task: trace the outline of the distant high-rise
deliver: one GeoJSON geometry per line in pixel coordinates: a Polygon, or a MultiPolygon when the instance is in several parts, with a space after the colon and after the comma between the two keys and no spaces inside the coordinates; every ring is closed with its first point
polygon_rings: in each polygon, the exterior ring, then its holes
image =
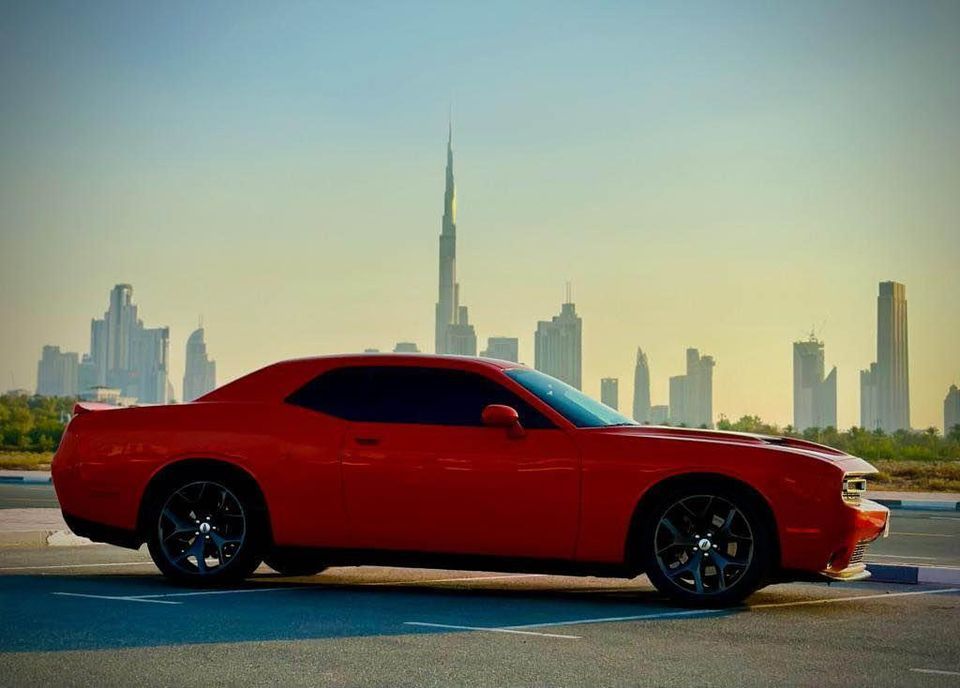
{"type": "Polygon", "coordinates": [[[646,354],[638,347],[634,375],[633,419],[640,423],[652,423],[651,412],[650,385],[650,373],[646,354]]]}
{"type": "Polygon", "coordinates": [[[459,285],[456,280],[456,199],[453,166],[452,137],[452,123],[448,137],[444,206],[439,243],[439,291],[436,305],[435,340],[435,352],[439,354],[455,354],[475,356],[477,351],[476,336],[473,326],[469,324],[467,308],[459,304],[459,285]]]}
{"type": "Polygon", "coordinates": [[[960,389],[955,385],[951,385],[945,398],[944,403],[944,435],[949,434],[956,426],[960,426],[960,389]]]}
{"type": "Polygon", "coordinates": [[[191,334],[187,341],[185,371],[183,382],[183,402],[192,401],[213,390],[216,386],[216,366],[215,361],[209,359],[204,338],[204,330],[201,326],[191,334]]]}
{"type": "Polygon", "coordinates": [[[482,351],[480,355],[484,357],[514,362],[518,362],[519,358],[519,343],[518,338],[504,337],[489,337],[486,350],[482,351]]]}
{"type": "Polygon", "coordinates": [[[651,406],[649,423],[655,425],[663,425],[669,422],[669,405],[654,405],[651,406]]]}
{"type": "Polygon", "coordinates": [[[601,378],[601,402],[614,410],[618,409],[618,378],[601,378]]]}
{"type": "Polygon", "coordinates": [[[394,353],[420,353],[419,348],[416,343],[412,342],[397,342],[393,350],[394,353]]]}
{"type": "Polygon", "coordinates": [[[860,427],[870,430],[875,430],[881,427],[878,393],[878,378],[877,363],[871,363],[869,368],[860,371],[860,427]]]}
{"type": "Polygon", "coordinates": [[[164,403],[169,400],[168,379],[169,357],[169,328],[145,328],[138,316],[137,306],[132,303],[132,285],[120,283],[111,290],[109,307],[103,319],[91,321],[91,349],[89,357],[85,357],[81,376],[85,382],[96,381],[96,385],[119,389],[125,397],[135,398],[144,403],[164,403]]]}
{"type": "Polygon", "coordinates": [[[814,427],[821,428],[836,427],[836,367],[824,378],[824,344],[812,334],[808,340],[795,342],[793,346],[793,369],[794,377],[793,388],[794,428],[799,431],[814,427]]]}
{"type": "Polygon", "coordinates": [[[38,363],[37,394],[43,396],[52,396],[61,397],[76,396],[78,392],[78,353],[61,352],[60,346],[43,346],[41,359],[38,363]]]}
{"type": "Polygon", "coordinates": [[[904,285],[896,282],[882,282],[879,286],[877,306],[878,319],[877,348],[878,380],[881,426],[887,432],[910,428],[907,309],[904,285]]]}
{"type": "Polygon", "coordinates": [[[689,426],[687,410],[686,411],[687,391],[686,387],[687,379],[686,375],[680,375],[669,377],[669,394],[668,398],[669,406],[669,420],[671,424],[689,426]]]}
{"type": "Polygon", "coordinates": [[[686,375],[671,377],[669,390],[670,416],[670,423],[692,427],[713,427],[712,410],[713,387],[712,378],[715,361],[711,356],[700,356],[698,349],[688,348],[686,352],[686,375]]]}
{"type": "Polygon", "coordinates": [[[535,368],[543,372],[566,382],[577,389],[581,388],[582,343],[582,320],[576,313],[574,303],[568,302],[562,305],[560,314],[549,321],[540,321],[535,332],[535,368]]]}
{"type": "Polygon", "coordinates": [[[861,423],[863,427],[878,428],[888,433],[910,428],[907,304],[905,296],[905,286],[900,283],[889,281],[880,283],[877,301],[877,348],[876,369],[871,364],[870,375],[864,376],[865,371],[861,371],[861,423]],[[875,392],[875,399],[868,398],[872,388],[875,392]],[[872,403],[876,404],[875,408],[870,407],[872,403]],[[863,424],[866,419],[870,424],[863,424]]]}

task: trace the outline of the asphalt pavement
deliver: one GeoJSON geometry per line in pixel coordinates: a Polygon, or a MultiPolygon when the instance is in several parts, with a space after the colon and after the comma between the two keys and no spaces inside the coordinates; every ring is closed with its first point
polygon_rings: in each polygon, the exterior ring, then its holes
{"type": "Polygon", "coordinates": [[[798,583],[772,586],[755,594],[744,606],[728,610],[689,610],[667,603],[646,581],[366,567],[333,569],[310,578],[282,578],[263,568],[247,584],[224,590],[195,590],[173,587],[158,576],[145,554],[101,546],[0,551],[0,685],[310,685],[446,686],[451,685],[743,685],[959,685],[960,586],[798,583]]]}
{"type": "MultiPolygon", "coordinates": [[[[684,609],[662,598],[643,577],[632,580],[368,567],[335,568],[313,577],[285,578],[262,566],[247,583],[223,590],[198,590],[173,586],[158,574],[147,553],[101,545],[0,548],[0,686],[137,685],[141,687],[195,684],[259,686],[471,686],[514,685],[631,686],[643,685],[738,686],[797,685],[960,686],[960,584],[799,583],[768,586],[739,607],[725,610],[684,609]]],[[[890,537],[875,543],[866,559],[877,563],[960,568],[960,512],[894,510],[890,537]]],[[[49,508],[57,503],[49,485],[0,485],[0,509],[49,508]]]]}

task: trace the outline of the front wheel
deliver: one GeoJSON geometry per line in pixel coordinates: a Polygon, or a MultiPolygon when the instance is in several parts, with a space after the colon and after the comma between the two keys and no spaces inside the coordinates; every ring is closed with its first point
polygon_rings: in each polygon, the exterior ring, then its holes
{"type": "Polygon", "coordinates": [[[772,558],[773,526],[754,496],[743,490],[725,485],[687,485],[671,492],[657,501],[644,520],[642,541],[644,569],[651,581],[660,592],[681,603],[699,606],[721,606],[738,603],[761,587],[772,558]]]}
{"type": "Polygon", "coordinates": [[[166,480],[152,491],[146,513],[148,549],[155,563],[164,575],[178,582],[196,585],[213,585],[241,580],[249,576],[262,560],[263,545],[266,539],[262,503],[255,489],[228,473],[215,472],[182,473],[166,480]]]}

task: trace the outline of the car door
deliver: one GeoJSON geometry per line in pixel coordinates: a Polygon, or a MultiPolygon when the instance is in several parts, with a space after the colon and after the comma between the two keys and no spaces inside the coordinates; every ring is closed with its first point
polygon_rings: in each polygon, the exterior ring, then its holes
{"type": "Polygon", "coordinates": [[[573,442],[545,416],[490,376],[457,368],[407,366],[368,366],[362,410],[347,426],[342,454],[343,489],[350,537],[355,547],[431,552],[524,557],[573,558],[579,510],[579,458],[573,442]],[[484,407],[495,402],[516,408],[525,427],[524,437],[511,437],[504,428],[485,427],[480,418],[484,407]]]}

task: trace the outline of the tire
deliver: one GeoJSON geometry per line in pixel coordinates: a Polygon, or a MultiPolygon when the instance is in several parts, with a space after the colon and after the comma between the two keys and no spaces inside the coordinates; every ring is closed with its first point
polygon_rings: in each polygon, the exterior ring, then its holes
{"type": "Polygon", "coordinates": [[[704,482],[683,484],[661,496],[641,518],[640,561],[650,580],[661,593],[685,606],[718,607],[738,604],[762,586],[770,569],[774,553],[774,526],[758,498],[746,489],[720,482],[704,482]]]}
{"type": "Polygon", "coordinates": [[[308,552],[294,552],[278,549],[269,553],[264,560],[267,565],[279,574],[285,576],[310,576],[318,574],[328,568],[320,555],[308,552]]]}
{"type": "Polygon", "coordinates": [[[213,586],[240,581],[250,576],[260,563],[268,538],[267,519],[262,497],[252,480],[239,478],[235,472],[215,467],[201,467],[175,472],[150,489],[144,511],[144,528],[149,551],[153,560],[164,576],[178,583],[197,586],[213,586]]]}

